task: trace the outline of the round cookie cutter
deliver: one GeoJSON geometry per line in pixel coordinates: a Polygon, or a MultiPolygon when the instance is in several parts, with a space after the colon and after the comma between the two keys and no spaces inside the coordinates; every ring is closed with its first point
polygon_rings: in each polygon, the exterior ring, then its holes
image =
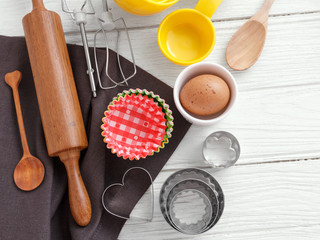
{"type": "MultiPolygon", "coordinates": [[[[224,206],[224,195],[220,186],[218,182],[208,173],[200,169],[192,168],[189,168],[178,171],[170,176],[168,178],[163,185],[161,190],[159,199],[160,203],[160,208],[163,215],[168,224],[174,228],[178,231],[188,234],[198,234],[206,231],[213,227],[219,220],[223,212],[224,206]],[[216,200],[217,206],[212,209],[212,211],[216,211],[216,216],[213,212],[211,215],[212,216],[209,223],[207,223],[202,227],[195,227],[196,231],[188,230],[188,228],[184,229],[184,226],[179,226],[180,224],[176,220],[172,220],[172,217],[170,213],[170,208],[172,209],[173,205],[175,201],[180,196],[176,194],[181,194],[185,191],[193,191],[193,193],[199,193],[202,189],[206,189],[207,194],[203,193],[198,195],[203,200],[204,204],[211,202],[211,208],[216,200]],[[189,185],[185,185],[184,182],[189,182],[189,185]],[[195,182],[191,187],[190,182],[195,182]],[[211,191],[211,195],[207,193],[211,191]],[[196,183],[197,186],[193,185],[196,183]],[[176,188],[178,190],[173,190],[176,188]]],[[[186,211],[186,215],[190,212],[186,211]]],[[[207,212],[203,215],[206,216],[207,212]]]]}
{"type": "Polygon", "coordinates": [[[188,179],[178,183],[171,190],[168,196],[166,204],[166,208],[167,216],[172,226],[177,230],[183,233],[193,235],[202,233],[210,229],[217,218],[219,214],[219,204],[217,195],[216,191],[200,180],[188,179]],[[185,212],[185,209],[189,209],[191,212],[185,212]],[[176,208],[176,202],[178,206],[176,208]]]}

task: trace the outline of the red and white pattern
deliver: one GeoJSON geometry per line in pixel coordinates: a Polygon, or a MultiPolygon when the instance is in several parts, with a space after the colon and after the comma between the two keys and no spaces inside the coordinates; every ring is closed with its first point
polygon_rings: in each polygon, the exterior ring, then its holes
{"type": "Polygon", "coordinates": [[[114,100],[105,113],[105,116],[102,120],[104,124],[102,125],[104,140],[108,145],[106,146],[109,148],[120,157],[121,155],[124,159],[129,158],[130,160],[144,158],[148,155],[151,155],[160,147],[166,133],[166,120],[162,111],[162,109],[152,98],[150,99],[146,96],[131,94],[133,95],[125,95],[124,97],[120,97],[118,101],[114,100]]]}

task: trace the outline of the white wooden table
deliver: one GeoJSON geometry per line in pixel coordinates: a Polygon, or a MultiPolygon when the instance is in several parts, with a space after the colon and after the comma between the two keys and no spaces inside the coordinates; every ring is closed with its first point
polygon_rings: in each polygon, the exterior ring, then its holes
{"type": "MultiPolygon", "coordinates": [[[[199,127],[193,125],[154,183],[156,197],[154,218],[151,223],[140,225],[126,224],[120,235],[119,239],[253,239],[320,239],[320,76],[320,0],[276,0],[270,11],[269,25],[266,43],[261,57],[253,67],[243,72],[233,72],[239,87],[239,97],[236,108],[225,120],[211,127],[199,127]],[[202,144],[207,135],[218,130],[224,130],[232,133],[239,139],[242,151],[237,165],[213,174],[224,190],[226,202],[224,213],[219,222],[213,229],[199,236],[189,236],[176,232],[166,223],[161,214],[158,203],[159,191],[166,178],[177,170],[189,167],[203,168],[213,173],[202,161],[202,144]]],[[[143,17],[131,15],[121,10],[112,2],[110,5],[115,16],[123,15],[129,27],[137,64],[172,87],[177,76],[183,68],[168,61],[159,50],[156,39],[157,28],[163,18],[174,9],[186,7],[193,8],[198,0],[181,0],[176,5],[157,15],[143,17]]],[[[216,46],[206,61],[222,64],[229,69],[224,56],[227,44],[233,33],[262,6],[264,0],[224,0],[212,18],[217,34],[216,46]]],[[[21,19],[31,8],[31,0],[0,0],[0,35],[23,36],[21,19]]],[[[45,4],[48,9],[58,12],[62,18],[67,42],[81,44],[78,27],[73,24],[68,16],[62,12],[59,0],[44,0],[45,4]]],[[[92,47],[93,34],[97,26],[93,18],[89,18],[87,28],[90,32],[88,38],[92,47]]],[[[101,0],[92,0],[98,12],[103,10],[101,0]]],[[[124,49],[120,52],[129,59],[128,50],[124,49]]]]}

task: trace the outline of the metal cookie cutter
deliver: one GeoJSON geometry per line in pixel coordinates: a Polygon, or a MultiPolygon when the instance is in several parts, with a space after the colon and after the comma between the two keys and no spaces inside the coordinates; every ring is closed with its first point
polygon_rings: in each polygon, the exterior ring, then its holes
{"type": "Polygon", "coordinates": [[[80,9],[74,9],[73,11],[69,10],[66,0],[61,0],[62,8],[63,11],[70,14],[71,17],[76,24],[79,25],[83,44],[86,59],[87,65],[87,73],[89,76],[91,88],[93,95],[93,97],[96,97],[96,90],[94,78],[94,69],[92,68],[89,51],[88,42],[86,33],[85,26],[87,22],[86,16],[87,14],[94,15],[95,13],[91,0],[85,0],[80,9]]]}
{"type": "Polygon", "coordinates": [[[103,10],[104,10],[99,18],[97,18],[98,24],[100,25],[100,29],[95,33],[94,38],[94,54],[96,69],[99,74],[99,69],[98,65],[96,49],[97,47],[97,38],[100,33],[102,34],[105,43],[106,55],[106,61],[105,70],[107,78],[115,85],[109,86],[104,86],[98,73],[97,76],[100,88],[105,90],[113,88],[117,86],[123,86],[123,84],[128,85],[127,81],[134,77],[137,71],[135,61],[133,50],[130,38],[125,20],[121,17],[114,19],[114,18],[109,8],[108,0],[102,0],[103,10]],[[128,76],[125,75],[121,64],[119,52],[120,33],[120,29],[115,26],[118,21],[122,25],[122,29],[125,31],[130,51],[132,63],[132,73],[128,76]],[[114,31],[112,30],[116,30],[117,34],[116,39],[116,48],[117,60],[122,79],[121,81],[117,81],[110,76],[109,71],[109,65],[110,61],[109,52],[108,36],[107,32],[114,31]]]}
{"type": "Polygon", "coordinates": [[[216,191],[200,180],[191,179],[187,179],[180,182],[174,186],[169,193],[166,205],[168,218],[173,227],[179,231],[190,235],[199,234],[210,229],[213,223],[215,222],[219,215],[219,204],[218,195],[216,191]],[[185,213],[186,209],[188,209],[188,213],[185,213]]]}
{"type": "Polygon", "coordinates": [[[162,187],[160,194],[160,208],[163,215],[168,224],[177,230],[183,233],[193,235],[202,233],[212,228],[219,220],[222,214],[224,207],[224,195],[220,186],[216,180],[208,173],[202,170],[194,168],[187,168],[179,171],[171,175],[165,182],[162,187]]]}
{"type": "Polygon", "coordinates": [[[206,162],[215,168],[226,168],[231,166],[235,164],[239,158],[240,154],[240,145],[236,137],[228,132],[222,131],[218,131],[209,135],[206,139],[203,145],[203,156],[206,162]]]}
{"type": "Polygon", "coordinates": [[[141,167],[132,167],[125,172],[122,178],[122,182],[120,183],[115,183],[110,185],[103,191],[102,196],[102,204],[105,210],[112,215],[126,220],[131,219],[142,220],[147,222],[151,222],[153,218],[154,212],[154,195],[153,180],[151,174],[145,169],[141,167]],[[126,216],[125,214],[121,213],[121,209],[118,209],[112,205],[112,199],[109,203],[105,196],[106,194],[111,188],[116,187],[124,187],[125,185],[125,179],[128,173],[134,170],[139,170],[145,172],[150,180],[151,185],[150,186],[150,215],[145,218],[137,216],[126,216]]]}

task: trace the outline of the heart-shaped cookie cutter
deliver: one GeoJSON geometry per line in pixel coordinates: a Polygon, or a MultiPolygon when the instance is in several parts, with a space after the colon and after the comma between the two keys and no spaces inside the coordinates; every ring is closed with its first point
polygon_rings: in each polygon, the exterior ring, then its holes
{"type": "Polygon", "coordinates": [[[105,210],[112,215],[116,217],[121,218],[126,220],[133,219],[142,220],[147,222],[151,222],[153,218],[154,212],[154,193],[153,180],[151,175],[145,168],[139,167],[134,167],[130,168],[123,174],[121,183],[115,183],[110,185],[106,188],[105,189],[102,194],[102,204],[105,210]],[[150,203],[151,209],[149,217],[146,218],[136,217],[125,216],[112,211],[106,206],[105,201],[104,202],[106,192],[113,187],[117,186],[122,187],[126,186],[125,185],[125,179],[127,174],[131,171],[136,169],[144,171],[148,176],[150,180],[150,184],[151,183],[149,188],[150,190],[150,203]]]}

